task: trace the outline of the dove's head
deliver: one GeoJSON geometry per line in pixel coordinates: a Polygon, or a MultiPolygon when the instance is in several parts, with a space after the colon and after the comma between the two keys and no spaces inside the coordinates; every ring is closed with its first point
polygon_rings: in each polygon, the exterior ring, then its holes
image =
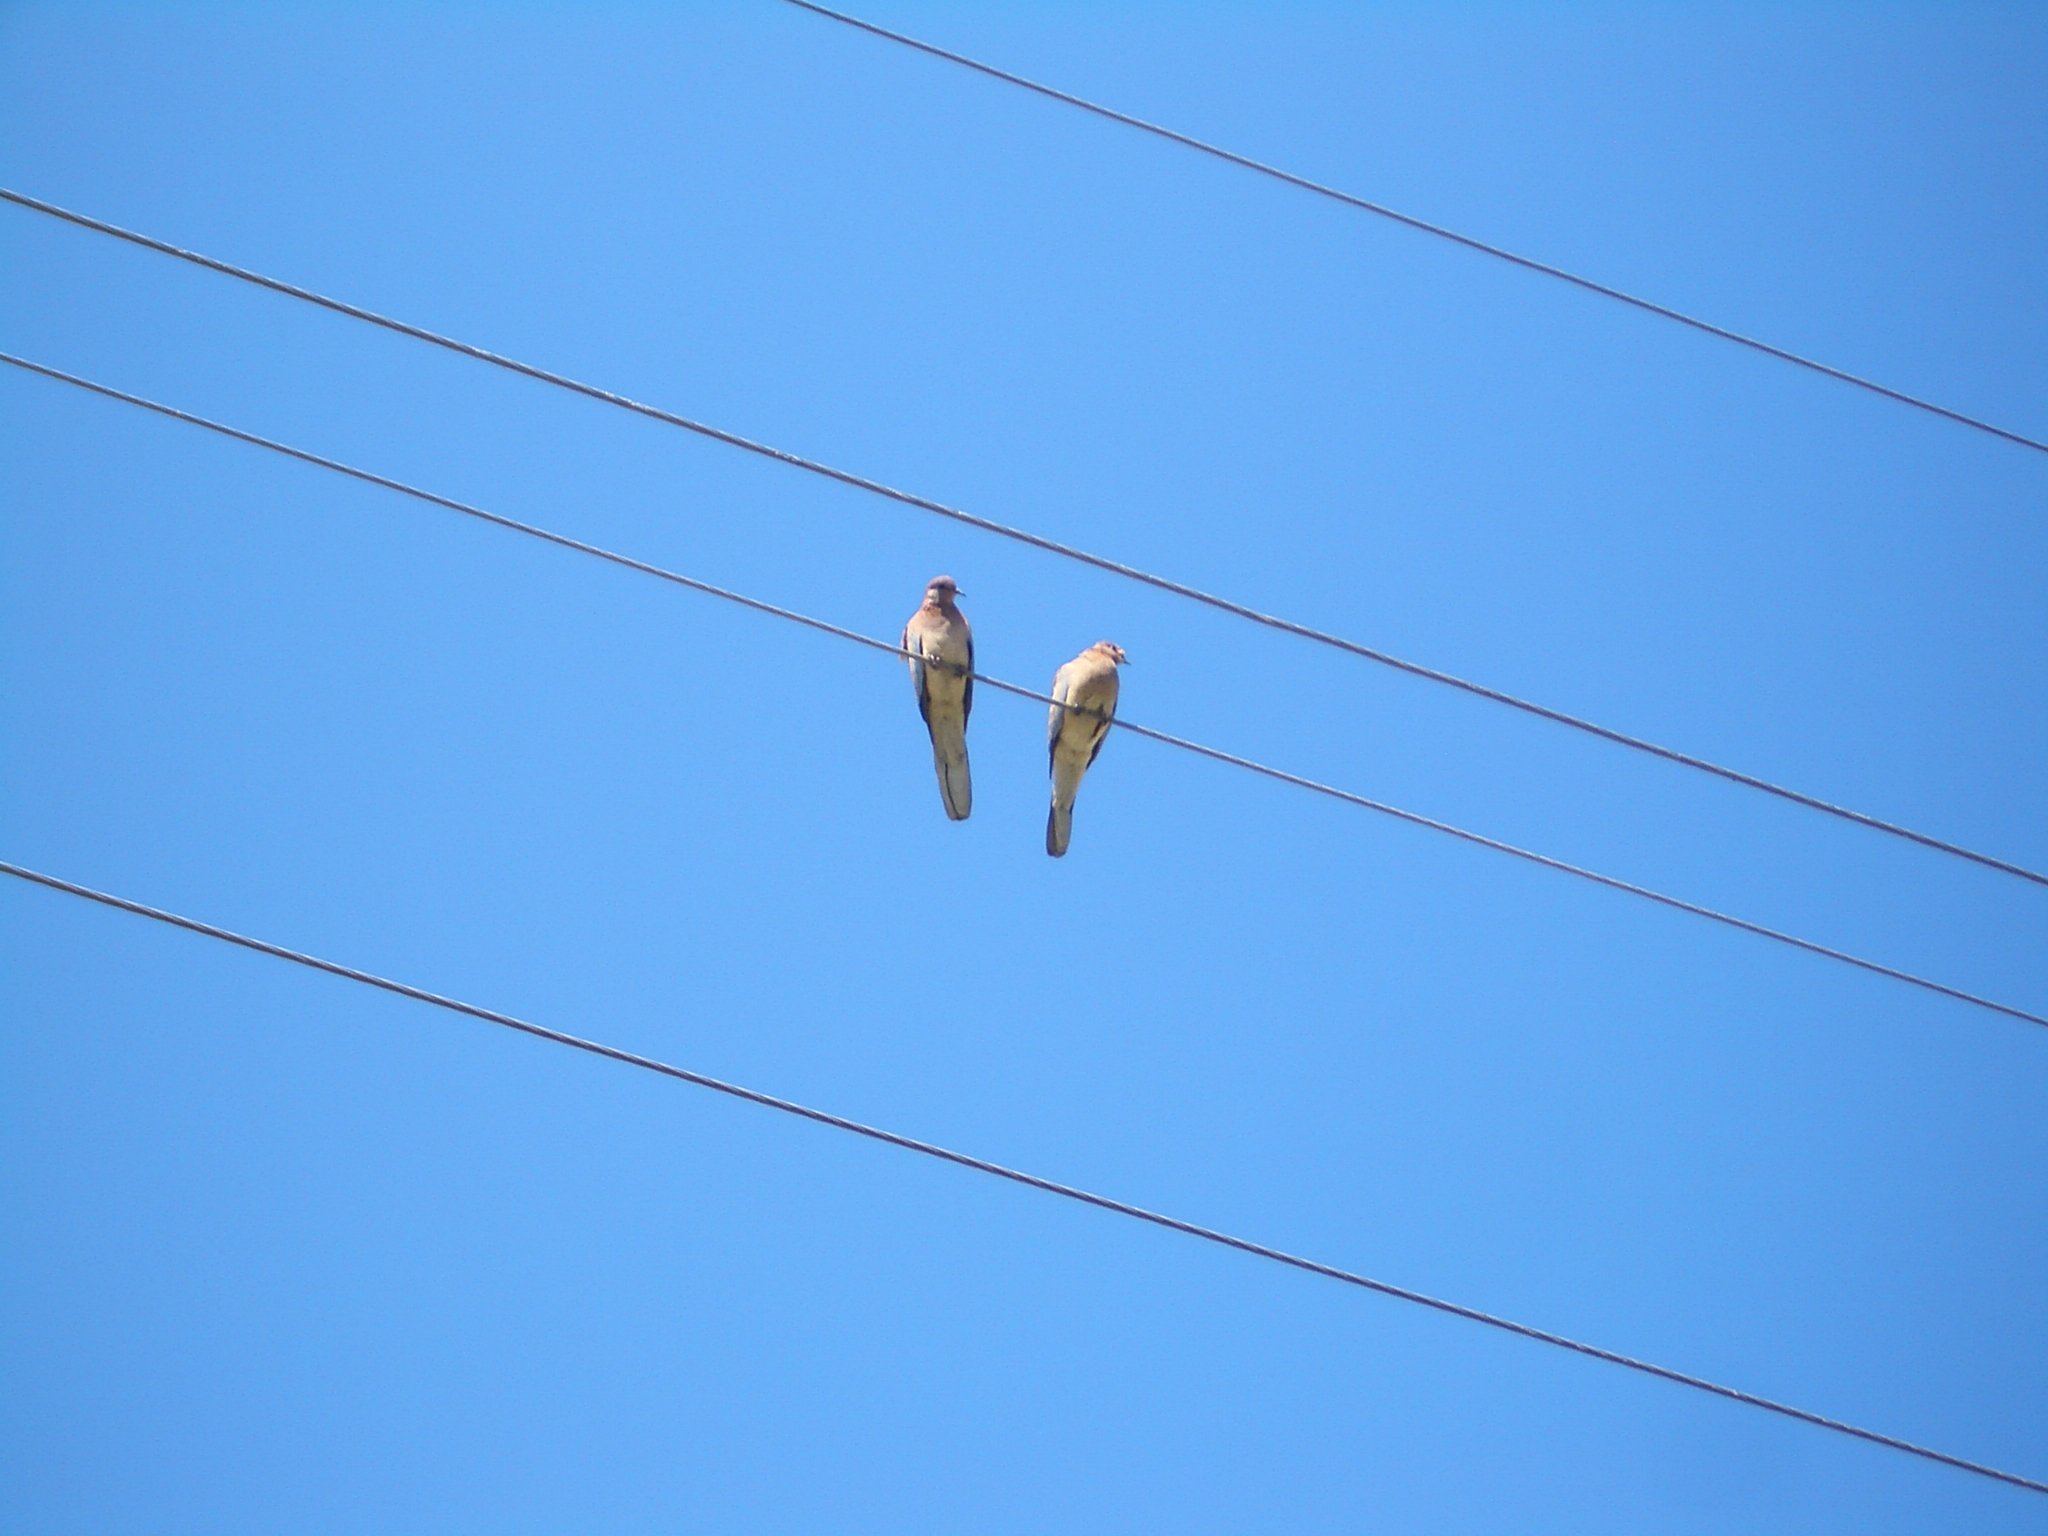
{"type": "Polygon", "coordinates": [[[1127,664],[1127,656],[1122,648],[1111,642],[1104,640],[1097,643],[1089,649],[1119,666],[1127,664]]]}
{"type": "Polygon", "coordinates": [[[943,608],[951,607],[961,593],[954,579],[947,575],[941,575],[932,579],[926,590],[926,602],[943,608]]]}

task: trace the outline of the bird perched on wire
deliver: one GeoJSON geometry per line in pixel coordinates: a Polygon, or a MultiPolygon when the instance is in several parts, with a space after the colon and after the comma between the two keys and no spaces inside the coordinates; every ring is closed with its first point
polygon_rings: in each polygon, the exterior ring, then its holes
{"type": "Polygon", "coordinates": [[[1128,661],[1123,650],[1110,642],[1100,641],[1057,670],[1051,692],[1055,702],[1049,713],[1048,734],[1052,797],[1046,832],[1046,851],[1054,858],[1065,855],[1071,835],[1073,803],[1083,776],[1098,755],[1115,711],[1119,688],[1117,668],[1128,661]]]}
{"type": "Polygon", "coordinates": [[[956,821],[967,819],[971,809],[971,786],[965,733],[972,705],[974,650],[971,628],[956,604],[960,591],[951,576],[940,575],[929,582],[922,604],[907,622],[899,645],[909,654],[908,667],[917,702],[931,740],[935,770],[947,816],[956,821]]]}

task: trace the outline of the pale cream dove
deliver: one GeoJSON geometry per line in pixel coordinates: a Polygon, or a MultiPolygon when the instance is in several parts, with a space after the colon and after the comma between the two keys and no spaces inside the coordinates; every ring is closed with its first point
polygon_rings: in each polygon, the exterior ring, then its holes
{"type": "Polygon", "coordinates": [[[1071,834],[1073,803],[1083,776],[1099,753],[1113,716],[1119,691],[1117,667],[1127,661],[1123,650],[1109,641],[1098,642],[1058,669],[1051,690],[1055,702],[1049,713],[1048,733],[1052,797],[1046,832],[1046,851],[1055,858],[1066,854],[1071,834]]]}
{"type": "Polygon", "coordinates": [[[971,628],[955,603],[960,591],[951,576],[935,576],[928,586],[922,604],[907,622],[900,644],[909,655],[908,666],[918,705],[931,739],[935,770],[947,816],[956,821],[968,818],[971,808],[971,787],[965,733],[972,705],[974,652],[971,628]]]}

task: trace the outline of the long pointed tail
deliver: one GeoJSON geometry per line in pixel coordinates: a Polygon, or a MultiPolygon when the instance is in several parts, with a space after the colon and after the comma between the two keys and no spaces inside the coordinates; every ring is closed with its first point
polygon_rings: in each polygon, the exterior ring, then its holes
{"type": "Polygon", "coordinates": [[[1071,835],[1072,823],[1072,809],[1055,804],[1050,809],[1046,829],[1046,852],[1053,857],[1062,857],[1067,851],[1071,835]]]}
{"type": "Polygon", "coordinates": [[[1073,806],[1087,764],[1061,755],[1052,764],[1052,784],[1051,803],[1046,832],[1046,852],[1053,857],[1062,857],[1067,851],[1071,837],[1073,806]]]}
{"type": "Polygon", "coordinates": [[[972,804],[971,780],[963,728],[949,730],[934,727],[932,734],[934,765],[942,799],[949,819],[959,821],[969,818],[972,804]]]}
{"type": "Polygon", "coordinates": [[[1072,823],[1072,803],[1064,804],[1055,799],[1050,808],[1046,828],[1046,852],[1053,857],[1063,857],[1067,851],[1071,837],[1072,823]]]}

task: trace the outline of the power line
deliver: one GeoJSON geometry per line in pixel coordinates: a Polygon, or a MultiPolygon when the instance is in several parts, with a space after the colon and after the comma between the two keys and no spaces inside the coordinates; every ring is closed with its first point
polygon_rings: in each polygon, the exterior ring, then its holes
{"type": "Polygon", "coordinates": [[[1845,371],[1579,275],[1193,137],[808,0],[786,0],[793,6],[877,37],[1157,137],[1320,196],[1540,274],[1864,390],[2036,451],[2048,452],[2048,443],[1845,371]]]}
{"type": "Polygon", "coordinates": [[[2048,1483],[2005,1471],[1699,1377],[1121,1201],[601,1043],[72,882],[2,860],[0,872],[40,886],[501,1027],[609,1059],[767,1108],[1139,1221],[1534,1341],[2037,1493],[2048,1493],[2048,1483]]]}
{"type": "Polygon", "coordinates": [[[915,494],[488,350],[2,187],[0,199],[346,316],[858,489],[1202,604],[1233,616],[1500,704],[1539,718],[2002,873],[2048,888],[2048,874],[1904,826],[1419,663],[1022,529],[915,494]]]}
{"type": "MultiPolygon", "coordinates": [[[[1116,729],[1478,846],[1945,997],[2048,1028],[2048,1017],[1668,894],[1188,739],[1119,718],[1116,729]]],[[[111,399],[515,532],[902,659],[913,659],[912,654],[888,642],[579,540],[20,357],[0,351],[0,362],[111,399]]],[[[1047,705],[1058,703],[1049,695],[977,671],[969,675],[984,687],[1047,705]]]]}

